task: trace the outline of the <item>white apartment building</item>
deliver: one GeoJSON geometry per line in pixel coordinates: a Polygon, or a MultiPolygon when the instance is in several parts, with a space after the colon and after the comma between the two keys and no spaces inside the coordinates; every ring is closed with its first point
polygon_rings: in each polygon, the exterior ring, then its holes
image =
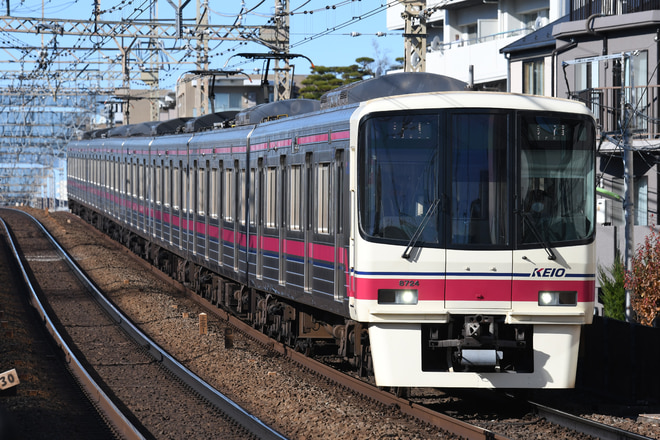
{"type": "MultiPolygon", "coordinates": [[[[473,81],[476,88],[486,89],[507,90],[507,60],[500,49],[569,13],[569,0],[427,0],[426,7],[430,12],[427,22],[427,40],[426,71],[453,77],[469,83],[471,65],[473,70],[473,81]]],[[[404,30],[404,21],[401,15],[405,8],[403,3],[399,3],[387,11],[387,27],[391,30],[404,30]]]]}

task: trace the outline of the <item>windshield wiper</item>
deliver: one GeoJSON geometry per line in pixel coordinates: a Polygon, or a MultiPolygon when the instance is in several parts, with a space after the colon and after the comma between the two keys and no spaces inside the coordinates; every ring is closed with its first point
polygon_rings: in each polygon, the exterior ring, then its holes
{"type": "Polygon", "coordinates": [[[440,200],[439,198],[436,198],[428,209],[410,240],[403,254],[402,253],[402,258],[409,259],[412,251],[429,221],[431,217],[436,210],[440,200]]]}
{"type": "Polygon", "coordinates": [[[556,256],[553,251],[550,247],[549,243],[542,237],[539,231],[536,226],[529,217],[529,213],[519,210],[515,212],[517,212],[522,218],[524,222],[526,222],[536,239],[542,244],[545,250],[548,255],[548,260],[556,260],[556,256]]]}

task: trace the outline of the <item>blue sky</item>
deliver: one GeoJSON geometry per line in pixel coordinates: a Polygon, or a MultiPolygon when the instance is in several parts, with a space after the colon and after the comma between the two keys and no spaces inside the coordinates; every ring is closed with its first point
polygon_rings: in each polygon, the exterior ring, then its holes
{"type": "MultiPolygon", "coordinates": [[[[403,56],[403,42],[402,31],[388,32],[386,25],[386,12],[388,0],[377,1],[371,0],[310,0],[290,1],[290,11],[294,13],[290,17],[290,53],[301,54],[311,58],[315,65],[332,66],[346,66],[354,63],[356,58],[365,56],[377,59],[387,59],[392,65],[396,58],[403,56]],[[377,37],[378,33],[387,34],[377,37]],[[358,32],[360,36],[351,36],[358,32]]],[[[296,63],[296,73],[309,73],[309,64],[300,59],[292,61],[296,63]]],[[[267,0],[255,12],[265,12],[272,15],[274,0],[267,0]]],[[[249,24],[263,24],[264,17],[255,14],[247,17],[249,24]]],[[[239,10],[241,1],[233,0],[239,10]]],[[[256,0],[250,0],[255,4],[260,3],[256,0]]],[[[248,0],[246,6],[251,8],[248,0]]]]}
{"type": "MultiPolygon", "coordinates": [[[[356,58],[366,56],[382,62],[386,66],[394,64],[396,58],[402,56],[404,43],[401,31],[388,32],[386,25],[387,6],[397,0],[290,0],[290,53],[303,55],[311,59],[315,65],[332,66],[345,66],[355,63],[356,58]]],[[[254,27],[268,24],[274,13],[275,0],[209,0],[209,22],[216,25],[229,26],[240,24],[254,27]]],[[[160,20],[174,20],[175,11],[171,4],[182,4],[185,0],[161,0],[156,3],[152,0],[97,0],[101,13],[100,20],[109,21],[150,20],[154,14],[160,20]]],[[[44,23],[49,23],[49,18],[59,19],[68,18],[93,20],[93,0],[23,0],[11,3],[11,15],[18,17],[43,17],[44,23]]],[[[265,53],[269,50],[261,44],[232,41],[215,42],[208,45],[211,49],[209,60],[211,69],[241,69],[251,76],[264,67],[263,60],[248,60],[242,57],[232,56],[242,52],[254,52],[265,53]]],[[[194,50],[186,55],[187,65],[171,66],[160,71],[161,88],[173,87],[180,73],[194,69],[191,65],[195,58],[194,50]]],[[[13,38],[24,41],[33,41],[36,47],[44,38],[47,44],[54,37],[47,32],[39,35],[23,34],[13,38]]],[[[70,36],[59,37],[57,42],[61,48],[70,45],[91,46],[92,42],[70,36]]],[[[311,64],[301,57],[291,61],[297,75],[310,73],[311,64]]],[[[183,17],[190,22],[195,19],[196,1],[190,1],[183,10],[183,17]]],[[[97,56],[91,50],[78,64],[93,63],[97,56]]],[[[183,46],[186,42],[169,40],[165,44],[183,46]]],[[[39,53],[35,50],[24,56],[35,59],[39,53]]],[[[183,50],[174,56],[181,58],[183,50]]],[[[26,65],[26,69],[33,69],[31,65],[26,65]]],[[[62,56],[59,61],[67,62],[62,56]]]]}

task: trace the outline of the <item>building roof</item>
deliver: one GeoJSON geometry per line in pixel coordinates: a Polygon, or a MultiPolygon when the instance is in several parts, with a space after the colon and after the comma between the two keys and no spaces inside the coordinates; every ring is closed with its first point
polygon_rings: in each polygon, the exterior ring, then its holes
{"type": "Polygon", "coordinates": [[[555,25],[570,21],[570,15],[566,15],[531,33],[500,49],[500,53],[515,55],[521,55],[526,52],[536,52],[543,50],[554,49],[556,44],[556,39],[553,35],[553,29],[555,25]]]}

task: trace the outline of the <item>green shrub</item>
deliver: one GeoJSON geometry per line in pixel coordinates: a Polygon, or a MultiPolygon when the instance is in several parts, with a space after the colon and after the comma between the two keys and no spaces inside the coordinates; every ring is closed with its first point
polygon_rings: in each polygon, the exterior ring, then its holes
{"type": "Polygon", "coordinates": [[[609,318],[626,321],[625,312],[625,283],[626,281],[624,265],[619,252],[617,252],[613,263],[609,270],[599,265],[598,272],[598,276],[601,287],[600,299],[604,306],[604,316],[609,318]]]}

